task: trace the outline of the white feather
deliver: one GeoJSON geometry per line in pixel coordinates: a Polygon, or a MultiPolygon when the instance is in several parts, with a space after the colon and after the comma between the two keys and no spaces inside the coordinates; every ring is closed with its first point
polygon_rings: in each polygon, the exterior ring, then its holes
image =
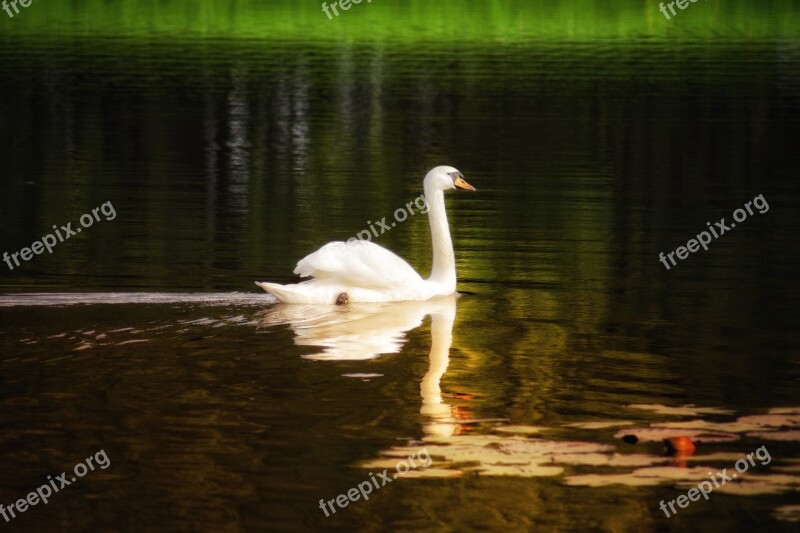
{"type": "Polygon", "coordinates": [[[331,242],[299,261],[293,273],[303,277],[325,278],[340,282],[348,286],[380,290],[389,290],[422,281],[421,277],[405,260],[388,250],[372,242],[359,240],[348,243],[339,241],[331,242]]]}

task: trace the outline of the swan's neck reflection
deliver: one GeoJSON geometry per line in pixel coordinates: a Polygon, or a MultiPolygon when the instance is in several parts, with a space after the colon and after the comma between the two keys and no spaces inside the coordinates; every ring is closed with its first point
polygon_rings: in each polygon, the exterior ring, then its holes
{"type": "Polygon", "coordinates": [[[452,435],[458,426],[452,415],[452,407],[443,401],[440,382],[448,367],[453,325],[456,314],[456,294],[422,302],[410,302],[367,304],[350,304],[343,306],[313,306],[278,304],[265,311],[262,317],[262,323],[267,326],[288,323],[295,333],[295,343],[299,346],[312,346],[322,349],[315,353],[304,355],[305,359],[346,361],[372,359],[380,355],[400,352],[407,339],[406,333],[421,325],[426,315],[431,315],[431,343],[429,368],[421,383],[420,390],[422,399],[421,414],[431,418],[424,424],[426,435],[452,435]]]}
{"type": "Polygon", "coordinates": [[[425,423],[424,428],[427,435],[447,436],[452,435],[458,426],[452,415],[452,407],[443,401],[440,382],[449,365],[449,352],[452,342],[452,329],[456,313],[455,298],[450,304],[442,306],[431,314],[431,347],[429,357],[429,368],[422,380],[420,389],[422,400],[421,414],[425,415],[431,418],[430,422],[425,423]]]}

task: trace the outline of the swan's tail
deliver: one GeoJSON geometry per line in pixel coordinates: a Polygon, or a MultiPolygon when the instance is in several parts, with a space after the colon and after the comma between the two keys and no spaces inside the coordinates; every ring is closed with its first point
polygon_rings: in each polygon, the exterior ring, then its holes
{"type": "Polygon", "coordinates": [[[332,305],[344,303],[339,299],[349,300],[352,296],[347,289],[336,283],[331,283],[316,279],[296,284],[283,285],[269,282],[254,282],[260,287],[277,298],[281,303],[296,304],[325,304],[332,305]]]}
{"type": "Polygon", "coordinates": [[[254,282],[260,287],[277,298],[281,303],[296,304],[330,304],[332,305],[337,303],[337,297],[343,290],[338,291],[333,287],[324,287],[316,285],[314,291],[308,290],[312,287],[310,282],[295,284],[284,285],[268,282],[254,282]]]}
{"type": "Polygon", "coordinates": [[[289,287],[275,283],[265,282],[254,282],[261,288],[274,296],[283,303],[292,303],[294,293],[289,287]]]}

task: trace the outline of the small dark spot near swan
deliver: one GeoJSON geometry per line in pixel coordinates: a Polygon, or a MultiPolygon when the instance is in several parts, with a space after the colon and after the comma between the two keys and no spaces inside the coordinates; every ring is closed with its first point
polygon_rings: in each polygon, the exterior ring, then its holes
{"type": "Polygon", "coordinates": [[[349,303],[349,298],[347,293],[345,292],[339,294],[336,300],[336,305],[344,305],[348,303],[349,303]]]}

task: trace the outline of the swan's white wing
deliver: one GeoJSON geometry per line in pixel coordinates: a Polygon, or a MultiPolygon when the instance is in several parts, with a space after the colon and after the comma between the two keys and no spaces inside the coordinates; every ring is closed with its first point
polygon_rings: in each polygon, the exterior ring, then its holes
{"type": "Polygon", "coordinates": [[[319,279],[332,279],[347,285],[375,289],[388,289],[406,286],[410,283],[417,283],[422,280],[417,273],[405,260],[381,246],[368,241],[359,240],[348,243],[339,241],[331,242],[299,261],[293,273],[303,277],[313,277],[319,279]]]}

